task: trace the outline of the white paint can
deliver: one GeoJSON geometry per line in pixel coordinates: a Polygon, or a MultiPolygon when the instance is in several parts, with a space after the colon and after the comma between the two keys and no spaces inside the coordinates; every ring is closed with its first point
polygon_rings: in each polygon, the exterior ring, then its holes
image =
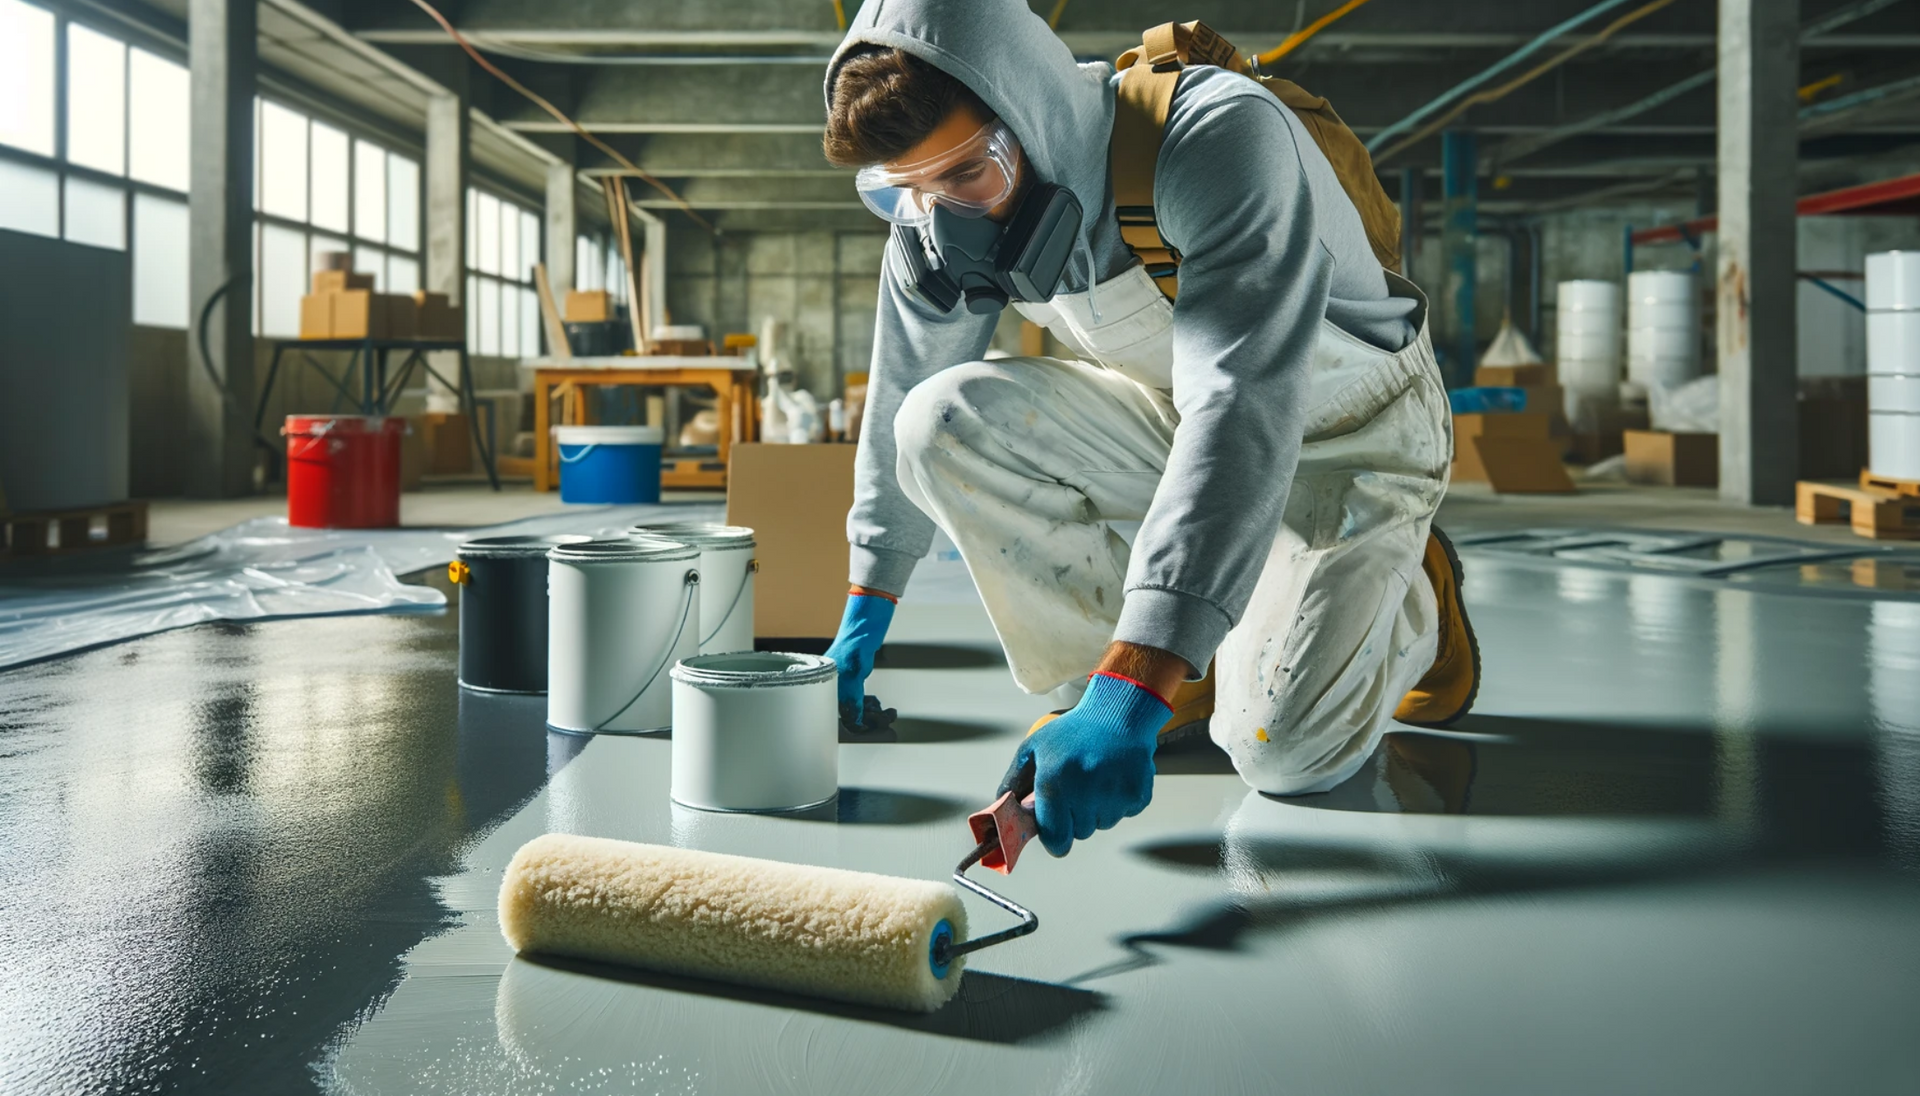
{"type": "Polygon", "coordinates": [[[662,537],[696,547],[700,552],[701,589],[700,596],[701,627],[697,653],[704,655],[754,650],[754,576],[758,569],[753,529],[716,523],[686,522],[662,522],[633,526],[629,535],[662,537]]]}
{"type": "Polygon", "coordinates": [[[642,733],[663,731],[671,727],[671,665],[696,653],[699,625],[697,548],[665,539],[628,537],[557,546],[548,553],[549,633],[548,726],[579,733],[642,733]]]}
{"type": "Polygon", "coordinates": [[[829,802],[838,794],[838,720],[834,661],[822,656],[775,652],[741,652],[691,657],[673,668],[673,730],[671,796],[676,803],[703,810],[741,812],[778,812],[807,810],[829,802]]]}

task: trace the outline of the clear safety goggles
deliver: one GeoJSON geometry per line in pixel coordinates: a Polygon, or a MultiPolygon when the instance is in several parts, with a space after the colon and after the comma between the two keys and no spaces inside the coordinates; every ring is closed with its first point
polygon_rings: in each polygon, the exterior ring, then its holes
{"type": "Polygon", "coordinates": [[[980,217],[1013,193],[1017,173],[1018,145],[1005,124],[997,120],[987,124],[958,146],[940,155],[912,163],[876,165],[861,169],[856,175],[856,187],[863,202],[880,217],[897,224],[913,226],[925,224],[936,204],[965,217],[980,217]]]}

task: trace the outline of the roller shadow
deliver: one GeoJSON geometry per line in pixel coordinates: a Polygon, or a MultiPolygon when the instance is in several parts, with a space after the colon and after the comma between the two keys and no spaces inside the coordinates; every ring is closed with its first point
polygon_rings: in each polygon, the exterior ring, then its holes
{"type": "Polygon", "coordinates": [[[976,721],[933,719],[902,716],[893,725],[896,741],[902,744],[928,744],[972,741],[1013,736],[1004,725],[976,721]]]}
{"type": "Polygon", "coordinates": [[[938,1011],[927,1014],[904,1012],[589,961],[548,955],[520,955],[511,961],[611,982],[697,996],[783,1008],[979,1042],[1012,1045],[1039,1041],[1055,1031],[1106,1007],[1105,995],[1095,991],[977,971],[966,971],[957,995],[938,1011]]]}
{"type": "Polygon", "coordinates": [[[886,643],[875,656],[875,669],[924,670],[975,669],[1005,667],[1004,655],[998,647],[954,644],[886,643]]]}

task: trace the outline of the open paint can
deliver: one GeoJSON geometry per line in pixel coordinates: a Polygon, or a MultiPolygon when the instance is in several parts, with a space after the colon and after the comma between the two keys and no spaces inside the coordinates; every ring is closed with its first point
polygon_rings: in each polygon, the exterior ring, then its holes
{"type": "Polygon", "coordinates": [[[548,552],[557,546],[586,542],[592,538],[578,535],[479,537],[456,548],[456,561],[449,566],[449,578],[459,587],[459,684],[466,688],[486,692],[545,693],[548,680],[548,552]]]}
{"type": "Polygon", "coordinates": [[[692,657],[673,667],[673,734],[670,795],[676,803],[703,810],[741,812],[784,812],[810,809],[831,801],[838,793],[838,719],[835,663],[824,656],[774,652],[740,652],[692,657]]]}
{"type": "Polygon", "coordinates": [[[658,538],[627,537],[556,546],[548,552],[549,628],[548,657],[548,724],[555,729],[580,733],[647,733],[667,730],[671,725],[671,666],[696,654],[699,629],[699,551],[691,546],[658,538]]]}
{"type": "Polygon", "coordinates": [[[758,569],[753,529],[716,523],[660,523],[635,525],[629,535],[662,537],[694,546],[700,550],[701,590],[701,634],[698,651],[702,655],[754,650],[754,576],[758,569]]]}

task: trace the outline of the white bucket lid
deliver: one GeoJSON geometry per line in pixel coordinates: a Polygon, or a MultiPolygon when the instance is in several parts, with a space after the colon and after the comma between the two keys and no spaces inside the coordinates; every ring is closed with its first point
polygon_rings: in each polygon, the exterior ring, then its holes
{"type": "Polygon", "coordinates": [[[622,537],[556,545],[546,555],[550,561],[577,564],[674,561],[698,559],[699,551],[693,546],[656,537],[622,537]]]}
{"type": "Polygon", "coordinates": [[[714,550],[733,548],[751,549],[755,547],[754,531],[749,528],[718,523],[661,521],[633,525],[627,535],[660,537],[714,550]]]}
{"type": "Polygon", "coordinates": [[[555,441],[563,445],[659,445],[664,443],[664,430],[656,426],[555,425],[552,429],[555,441]]]}

